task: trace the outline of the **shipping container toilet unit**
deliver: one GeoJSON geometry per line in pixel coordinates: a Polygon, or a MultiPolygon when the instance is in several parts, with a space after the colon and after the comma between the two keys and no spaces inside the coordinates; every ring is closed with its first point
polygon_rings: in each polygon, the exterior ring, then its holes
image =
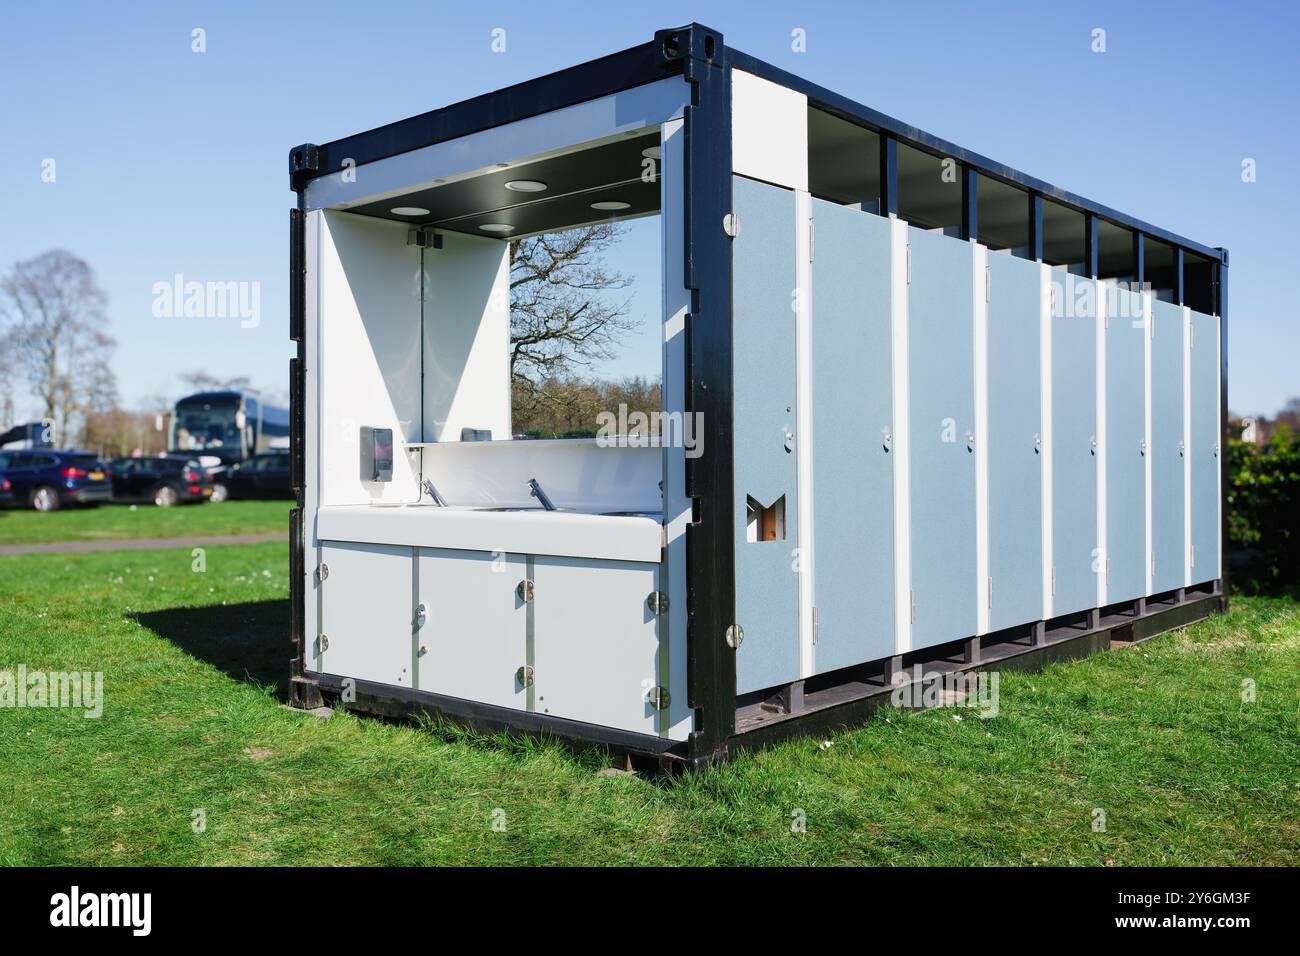
{"type": "Polygon", "coordinates": [[[1227,256],[966,151],[726,46],[717,32],[693,23],[612,56],[354,136],[291,150],[291,212],[293,461],[297,506],[292,515],[293,701],[392,715],[431,711],[483,728],[541,733],[670,765],[696,765],[785,736],[852,725],[918,673],[1039,666],[1180,626],[1226,606],[1222,496],[1227,256]],[[653,440],[608,429],[592,439],[516,438],[511,417],[511,244],[598,222],[652,219],[660,236],[661,426],[653,440]]]}

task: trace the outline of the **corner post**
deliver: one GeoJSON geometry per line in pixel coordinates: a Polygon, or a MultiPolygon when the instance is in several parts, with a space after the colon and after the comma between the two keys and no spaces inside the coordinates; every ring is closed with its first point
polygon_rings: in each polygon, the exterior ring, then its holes
{"type": "Polygon", "coordinates": [[[1043,200],[1041,194],[1031,191],[1028,195],[1027,215],[1028,217],[1029,259],[1041,262],[1043,258],[1043,200]]]}
{"type": "Polygon", "coordinates": [[[880,181],[881,185],[880,214],[887,217],[897,216],[899,211],[897,141],[894,137],[884,132],[880,132],[880,181]]]}
{"type": "Polygon", "coordinates": [[[731,77],[722,35],[695,23],[685,27],[657,32],[654,45],[657,62],[667,72],[679,70],[690,87],[691,100],[684,113],[684,275],[691,302],[686,324],[687,375],[686,412],[702,422],[703,454],[686,460],[686,492],[695,502],[695,515],[686,532],[688,579],[688,703],[696,712],[696,726],[688,741],[688,761],[699,764],[726,756],[735,727],[736,695],[736,653],[725,637],[735,622],[734,481],[732,410],[732,275],[731,240],[724,230],[724,218],[732,213],[731,77]]]}
{"type": "Polygon", "coordinates": [[[968,165],[962,168],[962,213],[961,238],[968,241],[977,241],[978,233],[978,174],[975,168],[968,165]]]}

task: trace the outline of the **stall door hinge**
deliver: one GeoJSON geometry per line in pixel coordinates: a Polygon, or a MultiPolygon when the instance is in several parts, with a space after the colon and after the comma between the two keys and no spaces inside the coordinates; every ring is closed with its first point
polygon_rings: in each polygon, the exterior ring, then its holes
{"type": "Polygon", "coordinates": [[[535,592],[534,582],[528,578],[520,581],[516,588],[516,594],[521,603],[528,603],[533,601],[535,592]]]}
{"type": "Polygon", "coordinates": [[[737,213],[732,212],[724,215],[722,224],[724,233],[731,238],[737,238],[740,231],[740,221],[737,213]]]}
{"type": "Polygon", "coordinates": [[[521,687],[526,688],[534,684],[535,677],[534,668],[528,665],[525,665],[518,668],[515,675],[516,680],[521,687]]]}
{"type": "Polygon", "coordinates": [[[318,578],[322,582],[328,578],[329,574],[328,564],[321,562],[318,567],[318,578]]]}
{"type": "Polygon", "coordinates": [[[661,686],[654,686],[649,689],[646,694],[646,699],[653,709],[660,711],[667,709],[670,705],[671,701],[671,697],[667,689],[661,686]]]}
{"type": "Polygon", "coordinates": [[[646,604],[651,613],[657,615],[663,615],[668,609],[669,603],[666,595],[659,591],[652,591],[646,599],[646,604]]]}
{"type": "Polygon", "coordinates": [[[325,633],[318,636],[316,641],[317,645],[316,656],[319,656],[329,649],[329,641],[325,633]]]}

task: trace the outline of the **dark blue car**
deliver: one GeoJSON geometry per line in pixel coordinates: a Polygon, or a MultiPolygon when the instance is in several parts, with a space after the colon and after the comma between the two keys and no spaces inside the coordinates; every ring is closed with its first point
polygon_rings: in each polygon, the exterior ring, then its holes
{"type": "Polygon", "coordinates": [[[67,505],[93,505],[110,500],[112,492],[110,480],[102,461],[92,452],[76,450],[30,449],[0,451],[0,473],[9,484],[15,506],[31,506],[40,511],[52,511],[67,505]]]}

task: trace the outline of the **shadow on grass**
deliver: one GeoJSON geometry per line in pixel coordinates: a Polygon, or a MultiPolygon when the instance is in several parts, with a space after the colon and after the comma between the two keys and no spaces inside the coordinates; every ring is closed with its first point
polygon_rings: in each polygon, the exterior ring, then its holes
{"type": "Polygon", "coordinates": [[[262,685],[274,685],[278,700],[287,701],[290,649],[290,603],[285,599],[215,606],[174,608],[132,614],[132,618],[196,658],[212,665],[236,680],[262,685]]]}

